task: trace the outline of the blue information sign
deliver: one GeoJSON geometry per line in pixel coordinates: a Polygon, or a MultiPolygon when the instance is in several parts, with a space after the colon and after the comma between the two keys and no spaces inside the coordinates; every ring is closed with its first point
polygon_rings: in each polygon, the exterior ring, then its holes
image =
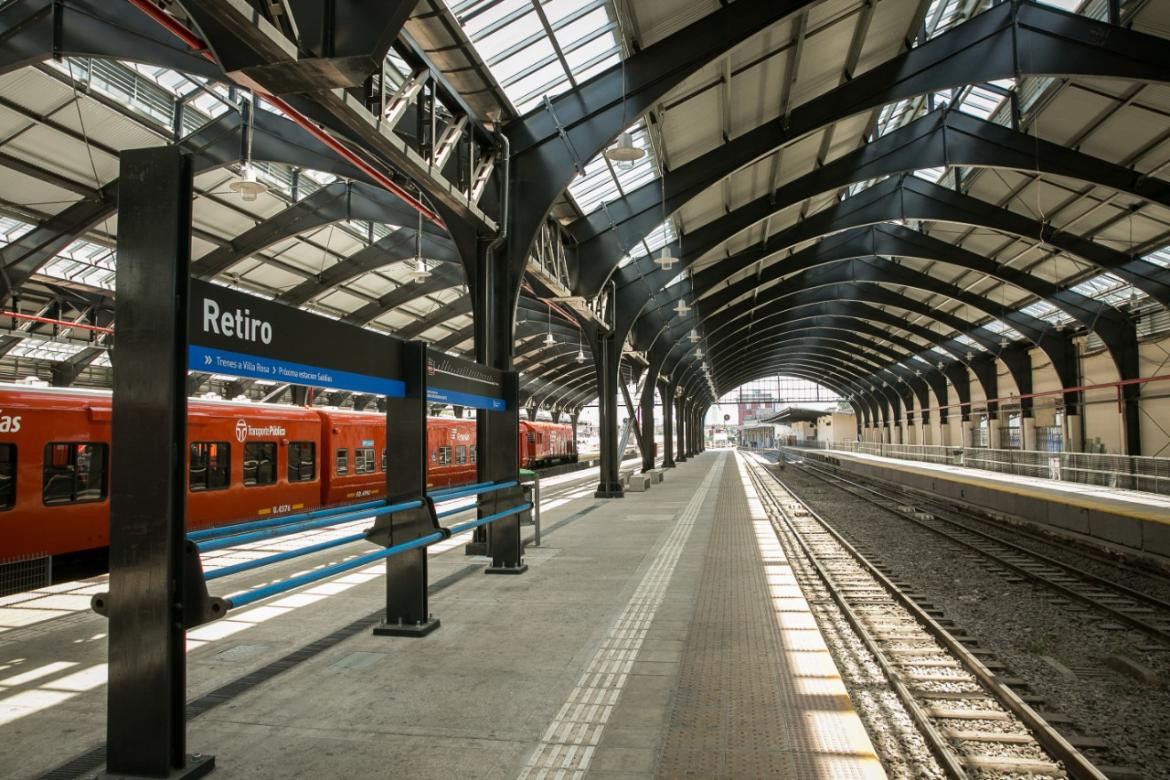
{"type": "Polygon", "coordinates": [[[427,401],[434,403],[443,403],[493,411],[505,411],[507,407],[503,390],[503,372],[469,361],[428,350],[427,361],[427,401]]]}
{"type": "Polygon", "coordinates": [[[202,281],[191,279],[188,327],[188,366],[190,370],[394,397],[404,397],[406,389],[402,374],[402,344],[401,340],[202,281]]]}

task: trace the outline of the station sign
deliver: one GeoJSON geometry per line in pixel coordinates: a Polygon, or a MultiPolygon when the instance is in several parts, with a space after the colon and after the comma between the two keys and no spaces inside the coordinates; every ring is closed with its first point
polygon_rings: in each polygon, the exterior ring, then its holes
{"type": "Polygon", "coordinates": [[[504,411],[507,407],[504,396],[502,371],[428,349],[426,370],[427,400],[433,403],[443,403],[493,411],[504,411]]]}
{"type": "Polygon", "coordinates": [[[401,372],[403,343],[398,339],[200,280],[191,279],[188,324],[188,370],[394,397],[404,397],[406,388],[401,372]]]}

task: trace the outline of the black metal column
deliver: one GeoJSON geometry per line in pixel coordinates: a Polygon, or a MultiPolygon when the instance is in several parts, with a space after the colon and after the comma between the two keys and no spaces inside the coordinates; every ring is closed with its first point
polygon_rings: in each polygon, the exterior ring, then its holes
{"type": "MultiPolygon", "coordinates": [[[[479,462],[481,479],[493,482],[518,481],[518,468],[519,381],[517,372],[509,371],[504,376],[504,397],[507,405],[504,411],[479,410],[477,414],[480,421],[478,429],[479,462]]],[[[520,527],[522,515],[514,514],[488,525],[488,553],[492,559],[491,565],[484,570],[489,574],[520,574],[528,569],[523,560],[523,547],[520,527]]],[[[516,487],[484,495],[478,503],[477,516],[483,518],[523,503],[525,497],[522,488],[516,487]]]]}
{"type": "MultiPolygon", "coordinates": [[[[1140,400],[1142,385],[1137,383],[1120,386],[1119,398],[1123,417],[1125,438],[1124,444],[1126,455],[1142,455],[1140,421],[1141,417],[1140,400]]],[[[1133,379],[1140,376],[1140,368],[1135,325],[1127,322],[1127,331],[1121,356],[1121,370],[1118,375],[1121,380],[1133,379]]]]}
{"type": "MultiPolygon", "coordinates": [[[[473,308],[473,324],[476,363],[503,370],[511,370],[513,353],[513,330],[515,295],[509,276],[506,255],[491,252],[487,243],[480,241],[477,246],[475,273],[475,283],[471,288],[473,308]]],[[[484,443],[489,435],[484,426],[485,413],[481,410],[477,412],[477,481],[491,481],[487,475],[493,466],[489,461],[496,457],[484,443]]],[[[489,530],[485,525],[473,531],[473,540],[464,546],[467,554],[487,554],[489,530]]],[[[516,422],[511,436],[515,439],[519,418],[518,399],[512,398],[510,411],[516,422]]],[[[518,467],[518,452],[516,454],[513,471],[518,467]]],[[[516,442],[511,446],[516,452],[516,442]]]]}
{"type": "Polygon", "coordinates": [[[599,394],[598,400],[599,416],[600,473],[595,498],[623,498],[624,493],[619,476],[619,469],[622,453],[618,452],[618,416],[617,399],[621,352],[621,344],[613,334],[599,334],[595,355],[599,394]]]}
{"type": "MultiPolygon", "coordinates": [[[[145,777],[200,777],[215,768],[213,756],[187,757],[185,741],[185,629],[182,621],[186,546],[186,429],[187,315],[191,230],[192,172],[190,161],[175,146],[122,151],[120,167],[116,282],[119,366],[114,375],[111,448],[119,460],[110,483],[110,580],[106,614],[109,618],[108,664],[107,769],[112,775],[145,777]]],[[[90,453],[90,466],[95,468],[99,454],[90,453]]],[[[109,469],[108,453],[100,458],[109,469]]]]}
{"type": "Polygon", "coordinates": [[[686,433],[687,426],[686,421],[686,398],[681,396],[676,399],[677,447],[676,460],[677,463],[685,462],[687,458],[686,433]]]}
{"type": "Polygon", "coordinates": [[[658,367],[652,364],[645,369],[650,373],[645,380],[640,400],[641,414],[641,429],[643,446],[642,471],[647,472],[655,467],[656,443],[654,438],[655,428],[655,399],[657,384],[658,367]]]}
{"type": "MultiPolygon", "coordinates": [[[[406,397],[386,399],[386,440],[394,444],[387,447],[386,494],[389,504],[424,498],[424,507],[377,517],[368,536],[370,540],[387,547],[408,542],[436,532],[438,525],[432,504],[425,497],[427,456],[426,346],[423,342],[411,341],[402,346],[403,379],[406,385],[406,397]]],[[[425,546],[386,558],[386,604],[384,620],[372,629],[374,635],[422,637],[437,629],[441,622],[430,614],[428,602],[428,558],[425,546]]]]}
{"type": "Polygon", "coordinates": [[[674,386],[672,382],[662,383],[660,390],[662,405],[664,456],[663,465],[666,469],[675,467],[674,454],[675,449],[673,420],[674,410],[673,402],[674,386]]]}

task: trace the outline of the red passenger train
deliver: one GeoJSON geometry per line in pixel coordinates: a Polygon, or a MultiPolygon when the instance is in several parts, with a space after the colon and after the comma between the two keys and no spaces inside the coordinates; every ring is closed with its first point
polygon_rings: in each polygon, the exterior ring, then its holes
{"type": "MultiPolygon", "coordinates": [[[[188,527],[194,529],[363,500],[382,495],[386,486],[385,415],[347,410],[192,399],[188,402],[188,527]]],[[[108,496],[112,408],[109,391],[28,387],[0,385],[0,560],[27,555],[58,555],[100,548],[108,545],[108,496]]],[[[427,487],[442,487],[474,481],[476,473],[476,429],[474,420],[429,418],[427,487]]],[[[576,460],[571,425],[522,421],[519,433],[520,466],[529,468],[576,460]]]]}

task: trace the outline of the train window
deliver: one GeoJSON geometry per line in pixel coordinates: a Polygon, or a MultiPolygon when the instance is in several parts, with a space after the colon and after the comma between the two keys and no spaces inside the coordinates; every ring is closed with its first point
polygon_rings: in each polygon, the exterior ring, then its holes
{"type": "Polygon", "coordinates": [[[338,449],[336,452],[336,464],[335,473],[340,476],[348,474],[348,449],[338,449]]]}
{"type": "Polygon", "coordinates": [[[382,448],[381,453],[381,471],[385,472],[386,468],[386,448],[382,448]]]}
{"type": "Polygon", "coordinates": [[[374,448],[355,448],[354,453],[355,457],[354,464],[354,474],[366,474],[375,472],[374,448]]]}
{"type": "Polygon", "coordinates": [[[11,509],[15,502],[15,491],[17,456],[16,446],[11,444],[0,444],[0,511],[11,509]]]}
{"type": "Polygon", "coordinates": [[[457,445],[455,449],[455,463],[458,465],[462,465],[467,463],[467,447],[463,445],[457,445]]]}
{"type": "Polygon", "coordinates": [[[230,444],[226,442],[194,442],[189,445],[189,490],[193,492],[222,489],[228,487],[230,480],[230,444]]]}
{"type": "Polygon", "coordinates": [[[535,443],[535,435],[533,431],[529,430],[527,433],[527,443],[531,444],[535,443]]]}
{"type": "Polygon", "coordinates": [[[315,480],[315,442],[300,441],[302,442],[291,442],[288,446],[288,479],[289,483],[298,482],[306,482],[315,480]]]}
{"type": "Polygon", "coordinates": [[[108,445],[88,443],[61,443],[53,442],[45,445],[42,500],[44,504],[51,505],[103,501],[106,496],[106,475],[108,460],[108,445]]]}
{"type": "Polygon", "coordinates": [[[470,445],[470,464],[477,464],[477,449],[476,445],[470,445]]]}
{"type": "Polygon", "coordinates": [[[260,441],[258,442],[248,442],[244,444],[244,486],[258,486],[274,484],[276,480],[276,442],[260,441]]]}
{"type": "Polygon", "coordinates": [[[451,462],[451,446],[440,446],[438,449],[438,465],[449,465],[451,462]]]}

